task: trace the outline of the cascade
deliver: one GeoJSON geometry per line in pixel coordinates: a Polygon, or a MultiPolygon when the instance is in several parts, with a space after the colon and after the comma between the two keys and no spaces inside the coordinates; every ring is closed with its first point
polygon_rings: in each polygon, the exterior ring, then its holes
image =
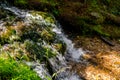
{"type": "MultiPolygon", "coordinates": [[[[62,29],[60,24],[56,21],[56,23],[51,23],[50,21],[46,21],[43,17],[42,15],[37,15],[39,14],[34,15],[30,14],[35,11],[23,10],[19,9],[15,7],[9,6],[7,6],[3,4],[0,6],[5,10],[11,13],[17,17],[15,18],[21,19],[22,19],[22,20],[25,24],[29,26],[34,23],[35,24],[36,24],[42,27],[43,28],[47,26],[52,26],[52,30],[55,34],[56,33],[58,40],[63,41],[66,45],[66,50],[63,56],[61,53],[55,51],[58,51],[52,46],[54,45],[47,45],[49,44],[44,41],[43,39],[42,44],[44,46],[50,47],[49,48],[57,53],[56,57],[49,58],[48,61],[52,69],[52,70],[56,75],[55,74],[56,78],[54,79],[59,80],[83,80],[75,73],[77,72],[72,72],[70,71],[71,67],[71,66],[67,64],[70,61],[77,62],[75,63],[80,62],[81,55],[85,53],[86,52],[81,49],[83,48],[75,48],[74,43],[66,36],[68,35],[64,33],[62,29]]],[[[46,80],[45,77],[46,75],[50,77],[51,77],[53,76],[49,74],[48,70],[45,66],[45,63],[39,63],[39,61],[33,62],[27,62],[25,61],[26,64],[33,67],[33,70],[37,72],[39,76],[45,80],[46,80]]],[[[4,20],[3,22],[1,18],[0,23],[0,28],[3,28],[4,24],[4,20]]],[[[14,21],[13,20],[13,25],[16,25],[14,21]]]]}

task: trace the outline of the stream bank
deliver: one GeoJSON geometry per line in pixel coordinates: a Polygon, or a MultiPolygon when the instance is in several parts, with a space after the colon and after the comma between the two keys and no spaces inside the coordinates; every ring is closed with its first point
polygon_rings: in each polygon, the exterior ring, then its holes
{"type": "MultiPolygon", "coordinates": [[[[12,2],[11,4],[21,8],[34,10],[38,10],[46,12],[48,12],[52,13],[61,24],[64,29],[71,31],[75,33],[79,33],[83,35],[95,35],[107,37],[114,38],[119,38],[120,36],[120,26],[119,28],[120,22],[119,24],[120,16],[119,18],[120,12],[119,6],[120,8],[120,1],[118,0],[113,1],[109,0],[102,0],[98,1],[92,0],[91,1],[85,0],[66,0],[55,0],[57,1],[51,0],[17,0],[13,0],[13,4],[12,2]]],[[[9,0],[8,1],[10,4],[9,0]]]]}
{"type": "Polygon", "coordinates": [[[6,7],[8,6],[2,5],[3,6],[2,11],[4,16],[2,17],[1,16],[0,39],[1,46],[0,48],[1,54],[0,56],[4,58],[8,58],[10,56],[15,60],[23,60],[24,63],[32,67],[37,73],[41,78],[46,80],[47,75],[47,79],[51,79],[53,74],[54,78],[54,80],[85,80],[83,79],[90,80],[104,79],[103,80],[117,79],[119,80],[120,69],[119,68],[120,63],[119,48],[120,45],[118,39],[117,40],[104,37],[109,41],[115,45],[111,46],[107,44],[99,37],[94,36],[90,37],[91,36],[86,36],[74,35],[72,32],[72,37],[71,39],[70,35],[65,33],[61,27],[61,26],[55,19],[51,14],[39,11],[23,10],[17,8],[12,6],[6,7]],[[10,55],[6,54],[10,52],[10,55]],[[4,15],[4,10],[6,14],[4,15]],[[46,64],[50,64],[46,66],[46,64]]]}

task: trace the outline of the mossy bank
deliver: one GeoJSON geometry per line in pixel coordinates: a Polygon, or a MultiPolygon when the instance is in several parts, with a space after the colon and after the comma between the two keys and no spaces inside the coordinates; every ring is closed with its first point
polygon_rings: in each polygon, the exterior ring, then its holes
{"type": "MultiPolygon", "coordinates": [[[[56,23],[55,18],[50,14],[45,12],[37,11],[32,11],[26,12],[25,16],[21,17],[18,17],[19,15],[20,14],[16,15],[15,13],[8,10],[4,10],[4,17],[1,17],[2,24],[0,27],[0,61],[3,63],[0,63],[0,75],[2,75],[0,78],[2,80],[14,79],[12,80],[24,79],[37,80],[41,80],[40,75],[38,78],[38,74],[33,71],[31,71],[33,70],[22,62],[39,62],[39,64],[44,63],[45,63],[46,67],[49,63],[48,64],[48,59],[54,57],[59,54],[64,54],[65,50],[66,50],[65,47],[66,47],[63,41],[58,39],[58,37],[56,33],[52,30],[57,26],[56,23]],[[1,69],[2,70],[4,71],[1,72],[1,69]],[[6,64],[7,63],[9,64],[6,64]],[[15,69],[12,69],[13,68],[15,69]],[[8,70],[9,69],[11,70],[8,70]]],[[[43,78],[46,78],[47,74],[46,76],[43,78]]],[[[24,11],[23,13],[25,13],[24,11]]],[[[2,8],[1,9],[2,11],[2,8]]],[[[21,11],[22,13],[22,10],[21,11]]]]}
{"type": "Polygon", "coordinates": [[[89,1],[87,0],[74,0],[76,1],[68,0],[70,1],[64,0],[59,0],[61,1],[55,0],[57,1],[52,0],[48,1],[50,0],[13,0],[13,4],[17,6],[19,6],[25,8],[40,10],[49,12],[53,13],[56,17],[62,24],[64,26],[63,28],[72,32],[76,32],[76,31],[83,35],[94,35],[105,36],[115,38],[119,38],[120,30],[119,24],[120,26],[119,20],[120,20],[119,16],[120,8],[119,10],[120,5],[120,1],[118,0],[113,1],[109,0],[102,0],[98,1],[94,0],[89,1]]]}

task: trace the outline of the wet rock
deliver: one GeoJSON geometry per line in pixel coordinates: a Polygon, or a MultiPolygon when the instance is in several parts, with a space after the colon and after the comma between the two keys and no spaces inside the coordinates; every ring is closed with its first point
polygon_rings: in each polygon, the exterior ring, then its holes
{"type": "MultiPolygon", "coordinates": [[[[20,21],[15,21],[9,25],[1,25],[5,29],[1,29],[0,36],[0,42],[3,46],[7,43],[9,46],[8,45],[8,50],[10,54],[8,55],[15,59],[20,59],[29,61],[30,60],[37,60],[35,59],[43,60],[44,58],[48,58],[52,57],[56,55],[57,54],[55,53],[60,51],[58,50],[53,47],[52,48],[52,43],[53,45],[55,41],[56,45],[58,43],[62,44],[62,42],[58,41],[58,42],[54,40],[57,39],[55,32],[52,31],[52,29],[56,26],[54,17],[50,14],[44,12],[36,11],[25,12],[16,8],[10,7],[9,8],[5,7],[5,10],[9,10],[12,14],[17,14],[14,16],[19,17],[17,16],[22,17],[20,21]],[[22,14],[25,16],[20,16],[22,14]],[[11,53],[14,52],[13,54],[11,53]]],[[[2,47],[1,49],[2,53],[4,52],[2,47]]],[[[7,53],[6,49],[5,52],[5,53],[7,53]]],[[[62,45],[61,48],[62,50],[62,45]]]]}
{"type": "Polygon", "coordinates": [[[38,61],[34,62],[28,62],[24,61],[24,63],[31,67],[38,75],[38,76],[42,78],[42,80],[49,80],[46,78],[52,79],[52,75],[51,77],[50,74],[46,66],[46,64],[37,62],[38,61]]]}
{"type": "Polygon", "coordinates": [[[55,37],[55,33],[45,30],[43,30],[40,35],[41,35],[42,38],[47,41],[53,41],[55,39],[54,35],[55,37]]]}
{"type": "Polygon", "coordinates": [[[65,50],[66,52],[66,47],[65,43],[56,43],[52,45],[54,46],[53,47],[58,51],[64,55],[65,50]]]}
{"type": "Polygon", "coordinates": [[[51,67],[52,68],[54,73],[53,76],[54,78],[55,76],[55,80],[74,80],[72,79],[77,80],[82,80],[80,76],[76,74],[77,73],[73,71],[72,73],[71,68],[72,68],[69,64],[69,67],[66,63],[65,57],[60,54],[55,57],[50,59],[49,58],[49,63],[51,67]]]}

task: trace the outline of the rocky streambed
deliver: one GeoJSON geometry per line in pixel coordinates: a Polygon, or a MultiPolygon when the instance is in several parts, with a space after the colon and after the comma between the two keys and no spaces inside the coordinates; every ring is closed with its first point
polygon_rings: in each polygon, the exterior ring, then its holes
{"type": "Polygon", "coordinates": [[[27,10],[22,10],[15,7],[4,4],[1,4],[0,11],[1,11],[0,22],[0,57],[5,58],[3,59],[11,58],[17,61],[21,61],[29,66],[44,80],[118,80],[120,79],[119,74],[120,76],[120,54],[119,56],[120,51],[119,46],[120,48],[120,43],[118,39],[117,40],[108,38],[107,40],[114,44],[113,46],[110,45],[103,40],[103,38],[97,36],[93,37],[86,36],[74,35],[72,34],[73,38],[69,37],[72,35],[65,33],[58,22],[54,17],[54,16],[49,13],[39,11],[27,10]]]}

